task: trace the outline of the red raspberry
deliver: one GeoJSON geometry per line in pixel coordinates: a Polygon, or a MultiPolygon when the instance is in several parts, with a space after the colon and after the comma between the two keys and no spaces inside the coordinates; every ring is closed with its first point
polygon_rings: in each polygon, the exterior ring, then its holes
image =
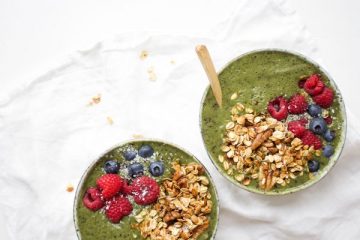
{"type": "Polygon", "coordinates": [[[277,97],[268,103],[268,108],[267,106],[268,111],[272,117],[280,121],[281,120],[286,119],[288,115],[287,107],[287,103],[286,99],[281,96],[280,96],[278,97],[277,97]]]}
{"type": "Polygon", "coordinates": [[[131,192],[135,202],[140,205],[147,205],[155,202],[158,198],[160,193],[160,189],[158,185],[154,179],[150,177],[146,176],[142,176],[137,178],[132,182],[131,187],[131,192]]]}
{"type": "Polygon", "coordinates": [[[329,116],[325,118],[324,119],[327,124],[328,125],[332,124],[332,120],[333,121],[331,116],[329,116]]]}
{"type": "Polygon", "coordinates": [[[288,104],[288,112],[294,114],[300,114],[304,113],[307,109],[308,104],[304,96],[300,94],[295,94],[297,95],[292,96],[289,101],[288,104]]]}
{"type": "Polygon", "coordinates": [[[124,183],[123,179],[118,175],[116,174],[106,174],[102,176],[96,181],[97,185],[101,191],[101,193],[104,198],[105,199],[109,199],[114,196],[121,191],[124,183]]]}
{"type": "Polygon", "coordinates": [[[302,79],[298,81],[298,87],[300,88],[304,88],[304,85],[306,81],[306,79],[302,79]]]}
{"type": "Polygon", "coordinates": [[[125,181],[123,187],[122,191],[124,194],[128,194],[131,195],[132,188],[131,185],[127,184],[129,183],[125,181]]]}
{"type": "Polygon", "coordinates": [[[86,192],[83,199],[83,204],[89,209],[93,211],[96,211],[100,209],[104,206],[104,203],[101,198],[101,194],[99,190],[93,187],[90,187],[86,192]]]}
{"type": "Polygon", "coordinates": [[[298,120],[289,122],[288,125],[288,130],[294,133],[295,137],[302,137],[305,131],[306,130],[305,125],[307,122],[308,121],[304,119],[300,120],[298,120]],[[305,120],[305,122],[303,121],[305,120]]]}
{"type": "Polygon", "coordinates": [[[318,95],[314,96],[313,97],[314,102],[318,104],[320,106],[324,108],[327,108],[331,106],[333,102],[334,98],[334,94],[333,90],[327,87],[325,87],[322,93],[318,95]]]}
{"type": "Polygon", "coordinates": [[[301,139],[304,145],[310,145],[314,146],[314,149],[320,149],[322,148],[322,144],[320,138],[314,134],[309,130],[305,130],[301,139]]]}
{"type": "Polygon", "coordinates": [[[305,126],[308,122],[309,121],[305,118],[302,118],[298,120],[300,122],[305,126]]]}
{"type": "Polygon", "coordinates": [[[320,94],[323,90],[325,85],[324,84],[321,80],[320,76],[316,74],[313,74],[307,79],[304,85],[304,88],[307,93],[313,96],[320,94]]]}
{"type": "Polygon", "coordinates": [[[112,200],[108,202],[107,201],[107,205],[105,209],[105,213],[108,219],[113,223],[119,223],[122,218],[129,215],[132,211],[133,209],[132,205],[128,199],[119,195],[112,200]]]}

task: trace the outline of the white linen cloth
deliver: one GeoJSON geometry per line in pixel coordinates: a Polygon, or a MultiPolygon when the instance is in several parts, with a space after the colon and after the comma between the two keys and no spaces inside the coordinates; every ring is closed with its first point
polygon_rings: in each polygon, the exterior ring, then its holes
{"type": "Polygon", "coordinates": [[[132,138],[134,133],[149,138],[156,138],[175,143],[193,153],[209,170],[215,182],[220,198],[220,221],[216,239],[360,239],[360,196],[359,192],[360,164],[357,158],[360,140],[357,120],[348,112],[348,134],[344,151],[338,163],[325,179],[309,189],[287,196],[273,197],[257,195],[237,188],[218,173],[208,157],[202,142],[199,126],[199,115],[200,101],[208,82],[194,51],[195,45],[202,43],[207,45],[218,69],[235,57],[250,50],[262,48],[283,48],[299,52],[319,61],[316,50],[304,27],[297,24],[295,14],[288,11],[281,1],[257,1],[243,0],[227,21],[219,23],[207,36],[198,37],[194,36],[156,35],[149,33],[122,34],[113,39],[100,42],[87,51],[78,51],[57,67],[6,95],[0,102],[0,231],[1,239],[67,240],[76,238],[73,222],[73,207],[74,193],[64,191],[68,182],[76,186],[87,166],[107,149],[118,143],[132,138]],[[99,92],[103,98],[98,105],[87,106],[88,101],[99,92]],[[157,77],[155,81],[149,81],[148,69],[153,69],[157,77]],[[144,61],[139,58],[141,50],[147,50],[149,55],[144,61]],[[111,126],[107,121],[109,115],[115,123],[111,126]]]}

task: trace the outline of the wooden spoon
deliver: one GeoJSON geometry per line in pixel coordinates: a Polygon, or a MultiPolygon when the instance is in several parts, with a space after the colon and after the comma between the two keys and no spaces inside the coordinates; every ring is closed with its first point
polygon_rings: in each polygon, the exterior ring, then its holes
{"type": "Polygon", "coordinates": [[[196,51],[205,71],[210,82],[211,87],[217,103],[221,108],[222,106],[222,93],[220,83],[211,58],[209,53],[205,45],[200,45],[196,46],[196,51]]]}

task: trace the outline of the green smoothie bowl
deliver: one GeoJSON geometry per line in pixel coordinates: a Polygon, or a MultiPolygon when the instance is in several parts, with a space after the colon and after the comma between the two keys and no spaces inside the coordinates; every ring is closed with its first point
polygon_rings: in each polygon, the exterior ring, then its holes
{"type": "Polygon", "coordinates": [[[340,156],[344,145],[346,133],[346,115],[343,99],[335,83],[325,71],[318,65],[302,55],[282,50],[270,49],[250,52],[240,56],[232,61],[223,68],[218,75],[222,93],[222,107],[219,107],[210,88],[207,88],[202,100],[200,114],[200,126],[204,144],[210,158],[220,173],[237,186],[252,192],[268,195],[282,195],[292,193],[307,188],[322,179],[336,163],[340,156]]]}
{"type": "Polygon", "coordinates": [[[74,204],[74,222],[78,238],[82,240],[88,240],[111,239],[115,240],[134,239],[147,239],[151,240],[164,239],[196,239],[201,240],[214,239],[217,229],[219,208],[218,203],[218,198],[215,186],[207,170],[194,156],[175,145],[155,140],[133,140],[116,146],[104,153],[101,157],[91,164],[82,177],[77,189],[74,204]]]}

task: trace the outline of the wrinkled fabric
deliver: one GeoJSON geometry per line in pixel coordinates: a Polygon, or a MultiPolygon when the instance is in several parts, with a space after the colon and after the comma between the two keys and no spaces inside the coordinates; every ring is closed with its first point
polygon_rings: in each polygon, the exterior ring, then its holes
{"type": "Polygon", "coordinates": [[[360,175],[359,147],[360,142],[358,122],[348,109],[348,135],[341,159],[325,178],[310,188],[291,195],[276,197],[263,196],[247,192],[234,186],[218,173],[208,157],[202,142],[199,126],[200,102],[208,82],[193,48],[200,43],[206,44],[218,69],[240,54],[256,49],[267,48],[281,48],[301,53],[316,60],[320,60],[315,47],[305,28],[297,23],[295,15],[284,6],[281,1],[247,1],[243,0],[226,21],[218,23],[207,37],[164,35],[145,33],[122,34],[112,39],[99,42],[91,49],[74,53],[65,61],[37,78],[9,93],[0,102],[0,221],[1,239],[17,239],[58,240],[77,239],[73,222],[73,204],[75,192],[70,193],[65,190],[68,182],[76,186],[88,165],[113,145],[131,139],[136,134],[172,142],[192,152],[209,169],[218,190],[220,201],[220,220],[216,239],[348,239],[359,239],[360,211],[359,183],[360,175]],[[101,103],[88,107],[88,102],[97,94],[101,94],[101,103]],[[148,71],[151,67],[156,75],[156,81],[150,81],[148,71]],[[142,61],[139,56],[142,50],[148,51],[149,56],[142,61]],[[111,126],[106,117],[111,117],[114,122],[111,126]]]}

